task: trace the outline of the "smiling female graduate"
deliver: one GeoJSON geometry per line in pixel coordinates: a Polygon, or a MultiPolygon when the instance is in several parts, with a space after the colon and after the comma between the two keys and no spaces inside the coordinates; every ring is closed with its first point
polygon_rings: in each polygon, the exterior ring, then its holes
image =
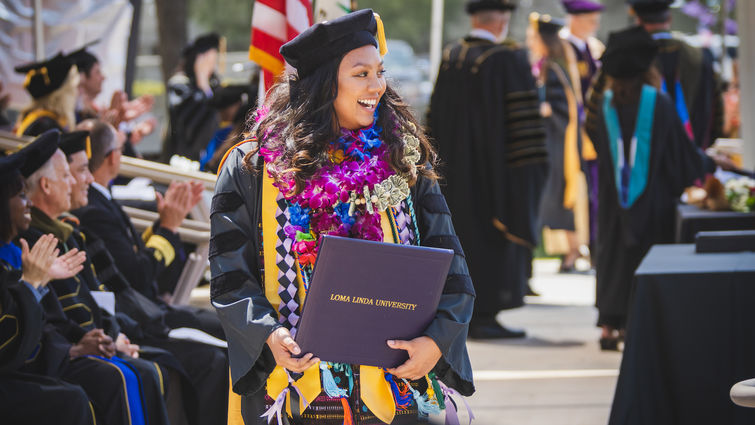
{"type": "Polygon", "coordinates": [[[211,270],[211,298],[227,333],[233,390],[241,396],[241,413],[246,424],[263,423],[276,417],[297,424],[413,424],[428,414],[454,408],[443,396],[453,392],[469,395],[474,392],[471,368],[465,343],[475,295],[462,252],[432,166],[437,157],[414,117],[385,79],[382,57],[386,52],[381,20],[370,10],[362,10],[334,20],[314,25],[280,49],[284,58],[295,70],[270,90],[266,103],[249,123],[250,140],[233,148],[220,168],[212,206],[211,270]],[[454,249],[455,253],[435,319],[420,337],[407,341],[388,341],[390,348],[407,351],[411,359],[394,369],[325,362],[301,351],[294,339],[307,284],[318,250],[318,238],[325,234],[362,239],[454,249]]]}

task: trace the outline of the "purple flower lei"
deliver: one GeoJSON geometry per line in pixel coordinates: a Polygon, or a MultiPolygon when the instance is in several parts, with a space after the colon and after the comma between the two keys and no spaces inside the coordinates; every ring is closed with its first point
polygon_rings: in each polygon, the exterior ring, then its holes
{"type": "Polygon", "coordinates": [[[376,125],[378,105],[371,126],[358,130],[342,130],[342,136],[336,141],[332,143],[328,151],[330,160],[307,182],[301,193],[294,195],[287,195],[296,184],[290,174],[277,172],[273,164],[283,155],[283,151],[272,151],[262,145],[260,152],[265,161],[268,173],[274,180],[274,184],[281,192],[289,204],[290,222],[284,229],[288,237],[294,241],[292,247],[302,267],[313,265],[317,254],[319,236],[324,234],[378,241],[384,240],[379,212],[370,213],[362,207],[357,209],[353,216],[349,214],[349,199],[352,191],[361,193],[366,185],[370,192],[376,184],[396,173],[386,160],[389,156],[388,149],[381,139],[382,128],[376,125]]]}

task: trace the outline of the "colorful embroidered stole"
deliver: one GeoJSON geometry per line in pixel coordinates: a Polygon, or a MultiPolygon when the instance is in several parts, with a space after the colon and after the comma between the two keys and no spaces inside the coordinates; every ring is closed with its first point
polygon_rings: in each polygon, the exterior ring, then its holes
{"type": "Polygon", "coordinates": [[[608,89],[604,94],[603,107],[604,119],[607,129],[617,191],[619,196],[620,205],[626,209],[632,206],[637,199],[645,190],[648,179],[651,148],[651,141],[657,90],[649,85],[643,85],[635,128],[631,142],[629,159],[625,158],[625,149],[617,112],[612,103],[614,93],[608,89]]]}

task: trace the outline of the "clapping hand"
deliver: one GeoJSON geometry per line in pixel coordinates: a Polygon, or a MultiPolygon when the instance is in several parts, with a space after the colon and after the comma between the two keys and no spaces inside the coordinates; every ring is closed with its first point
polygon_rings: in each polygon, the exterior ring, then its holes
{"type": "Polygon", "coordinates": [[[170,231],[175,232],[189,212],[202,198],[204,187],[200,182],[193,181],[185,182],[178,182],[174,181],[169,186],[164,196],[156,192],[157,207],[160,217],[160,225],[170,231]]]}
{"type": "Polygon", "coordinates": [[[83,264],[86,259],[86,255],[85,251],[80,251],[75,248],[62,255],[55,258],[49,270],[49,275],[51,280],[67,279],[76,276],[84,268],[83,264]]]}
{"type": "Polygon", "coordinates": [[[51,280],[50,270],[59,252],[57,246],[58,240],[51,234],[41,236],[31,249],[25,239],[20,239],[22,251],[22,275],[21,279],[36,288],[46,285],[51,280]]]}

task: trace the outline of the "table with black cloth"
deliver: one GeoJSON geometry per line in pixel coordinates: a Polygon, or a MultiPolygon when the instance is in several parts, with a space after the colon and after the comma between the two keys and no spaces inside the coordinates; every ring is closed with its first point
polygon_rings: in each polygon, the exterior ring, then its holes
{"type": "Polygon", "coordinates": [[[695,206],[680,203],[677,208],[675,243],[694,243],[696,233],[703,231],[751,230],[755,229],[755,212],[746,213],[730,211],[714,211],[706,210],[695,206]]]}
{"type": "Polygon", "coordinates": [[[612,408],[609,425],[724,425],[755,424],[755,410],[735,406],[729,399],[729,388],[738,381],[755,377],[755,252],[696,254],[693,244],[653,246],[636,272],[634,294],[629,318],[626,343],[612,408]]]}

